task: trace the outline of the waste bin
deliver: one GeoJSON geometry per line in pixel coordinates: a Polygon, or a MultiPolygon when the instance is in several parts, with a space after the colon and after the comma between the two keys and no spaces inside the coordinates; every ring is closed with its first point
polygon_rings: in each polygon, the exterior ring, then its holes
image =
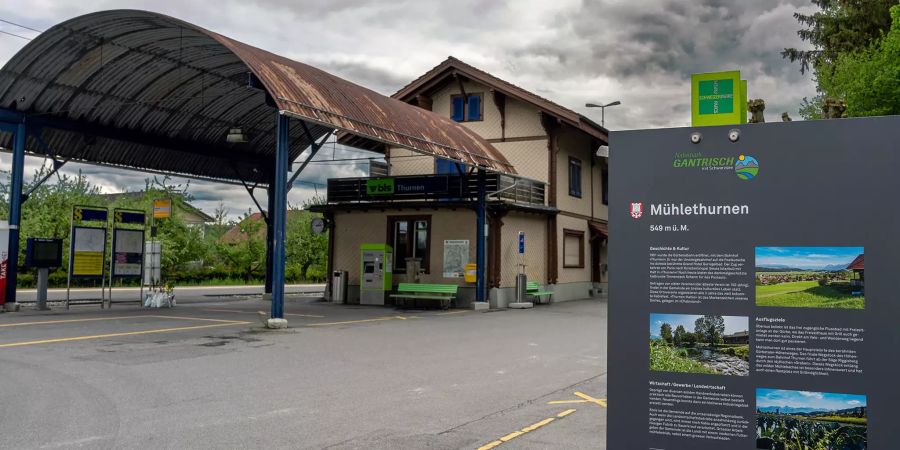
{"type": "Polygon", "coordinates": [[[523,273],[518,273],[516,279],[516,302],[519,303],[526,302],[527,284],[527,276],[523,273]]]}
{"type": "Polygon", "coordinates": [[[348,272],[344,270],[337,271],[334,271],[332,276],[331,295],[331,302],[341,304],[346,303],[347,297],[348,276],[348,272]]]}

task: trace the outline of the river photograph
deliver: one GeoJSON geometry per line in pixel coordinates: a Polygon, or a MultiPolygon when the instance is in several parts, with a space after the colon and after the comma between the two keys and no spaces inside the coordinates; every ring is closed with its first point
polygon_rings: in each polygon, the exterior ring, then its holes
{"type": "Polygon", "coordinates": [[[649,349],[650,369],[654,371],[695,373],[740,376],[749,376],[749,319],[745,316],[692,315],[688,314],[650,314],[649,327],[649,349]]]}

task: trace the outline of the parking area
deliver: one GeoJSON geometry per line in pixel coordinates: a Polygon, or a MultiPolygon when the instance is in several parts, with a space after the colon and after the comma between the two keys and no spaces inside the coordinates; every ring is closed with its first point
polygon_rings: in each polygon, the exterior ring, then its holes
{"type": "Polygon", "coordinates": [[[606,304],[595,300],[573,301],[527,310],[476,312],[467,310],[427,311],[329,304],[309,295],[289,296],[285,315],[292,327],[286,331],[266,331],[260,326],[259,311],[265,312],[268,304],[249,295],[193,298],[172,309],[141,309],[133,305],[118,305],[109,311],[86,306],[66,311],[28,311],[0,316],[0,448],[228,448],[251,447],[296,448],[604,448],[606,403],[606,304]]]}

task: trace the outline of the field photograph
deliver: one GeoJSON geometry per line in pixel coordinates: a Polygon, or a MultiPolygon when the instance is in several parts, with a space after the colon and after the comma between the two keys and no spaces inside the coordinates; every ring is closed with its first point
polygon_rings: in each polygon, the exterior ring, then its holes
{"type": "Polygon", "coordinates": [[[864,277],[864,247],[757,247],[755,267],[756,305],[763,306],[821,308],[865,309],[864,277]]]}
{"type": "Polygon", "coordinates": [[[758,388],[756,394],[756,448],[769,450],[867,450],[867,399],[865,395],[767,389],[758,388]]]}
{"type": "Polygon", "coordinates": [[[745,376],[749,376],[749,317],[737,316],[695,315],[681,314],[650,314],[649,338],[650,370],[658,371],[745,376]]]}

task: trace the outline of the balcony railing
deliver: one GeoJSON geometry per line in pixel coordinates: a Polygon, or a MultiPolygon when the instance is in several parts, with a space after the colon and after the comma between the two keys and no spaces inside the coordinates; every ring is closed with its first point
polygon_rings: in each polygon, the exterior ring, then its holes
{"type": "MultiPolygon", "coordinates": [[[[414,201],[477,201],[477,176],[441,175],[416,175],[370,178],[337,178],[328,180],[327,203],[360,203],[414,201]]],[[[543,206],[545,202],[545,184],[508,175],[490,174],[486,176],[486,189],[489,199],[497,199],[507,202],[543,206]]]]}

